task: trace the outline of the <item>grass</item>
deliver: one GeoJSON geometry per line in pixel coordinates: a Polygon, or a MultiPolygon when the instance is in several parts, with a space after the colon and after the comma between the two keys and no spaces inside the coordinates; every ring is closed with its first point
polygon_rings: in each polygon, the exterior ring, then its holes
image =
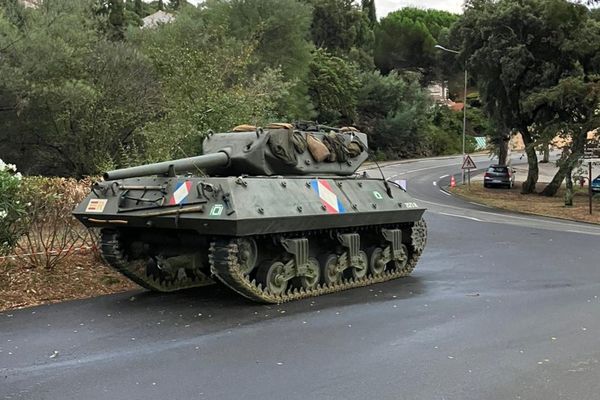
{"type": "MultiPolygon", "coordinates": [[[[483,204],[498,208],[531,214],[577,221],[600,224],[600,195],[596,195],[593,199],[592,215],[589,214],[589,200],[587,188],[575,188],[572,207],[564,206],[564,196],[565,190],[563,186],[554,197],[548,197],[537,194],[531,194],[525,195],[521,194],[521,183],[516,183],[512,189],[484,188],[482,182],[472,182],[470,186],[458,186],[448,189],[451,193],[477,203],[483,204]]],[[[545,187],[545,183],[538,183],[539,188],[545,187]]]]}

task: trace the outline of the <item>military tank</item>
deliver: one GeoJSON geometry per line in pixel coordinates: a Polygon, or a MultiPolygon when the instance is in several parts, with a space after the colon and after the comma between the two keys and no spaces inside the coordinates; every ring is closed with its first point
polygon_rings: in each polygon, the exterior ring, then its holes
{"type": "Polygon", "coordinates": [[[263,128],[241,126],[231,132],[207,135],[203,143],[203,155],[105,172],[103,181],[93,183],[90,195],[75,208],[74,214],[86,227],[101,229],[100,249],[106,262],[129,279],[149,290],[167,292],[221,282],[244,297],[258,302],[279,303],[373,284],[410,275],[425,247],[427,234],[426,225],[422,217],[425,210],[396,183],[357,173],[357,169],[368,158],[367,135],[352,128],[337,129],[313,124],[273,124],[263,128]]]}

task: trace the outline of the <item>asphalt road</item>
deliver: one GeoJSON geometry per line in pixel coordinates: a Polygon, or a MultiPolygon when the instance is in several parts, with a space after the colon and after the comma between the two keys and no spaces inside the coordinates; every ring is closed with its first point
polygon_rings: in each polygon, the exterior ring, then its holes
{"type": "MultiPolygon", "coordinates": [[[[86,300],[0,313],[0,399],[221,399],[411,399],[575,399],[599,399],[600,386],[600,227],[501,212],[452,198],[439,189],[461,167],[458,157],[402,163],[384,168],[387,175],[408,180],[408,191],[429,208],[426,218],[429,228],[429,242],[424,255],[411,278],[278,306],[253,305],[219,287],[164,296],[140,291],[86,300]]],[[[489,162],[483,157],[476,157],[477,164],[489,162]]]]}

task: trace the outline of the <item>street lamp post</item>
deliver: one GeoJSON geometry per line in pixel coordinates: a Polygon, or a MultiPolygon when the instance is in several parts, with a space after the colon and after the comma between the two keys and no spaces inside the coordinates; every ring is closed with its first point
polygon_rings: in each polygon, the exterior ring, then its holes
{"type": "MultiPolygon", "coordinates": [[[[462,144],[462,156],[463,164],[466,156],[465,146],[466,134],[466,127],[467,95],[468,74],[465,62],[464,79],[464,88],[463,111],[463,121],[462,144]]],[[[440,50],[452,53],[459,54],[459,51],[446,48],[438,44],[434,47],[440,50]]],[[[465,182],[465,172],[466,171],[462,170],[462,182],[463,186],[465,182]]]]}

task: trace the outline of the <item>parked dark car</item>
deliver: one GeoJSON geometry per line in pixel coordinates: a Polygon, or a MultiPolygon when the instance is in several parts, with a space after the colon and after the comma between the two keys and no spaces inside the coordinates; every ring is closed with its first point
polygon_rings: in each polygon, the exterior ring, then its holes
{"type": "Polygon", "coordinates": [[[591,188],[592,192],[596,193],[600,193],[600,175],[593,180],[591,184],[591,188]]]}
{"type": "Polygon", "coordinates": [[[484,187],[488,188],[489,187],[495,186],[511,188],[513,187],[515,179],[515,170],[507,166],[503,165],[490,165],[484,175],[484,187]]]}

